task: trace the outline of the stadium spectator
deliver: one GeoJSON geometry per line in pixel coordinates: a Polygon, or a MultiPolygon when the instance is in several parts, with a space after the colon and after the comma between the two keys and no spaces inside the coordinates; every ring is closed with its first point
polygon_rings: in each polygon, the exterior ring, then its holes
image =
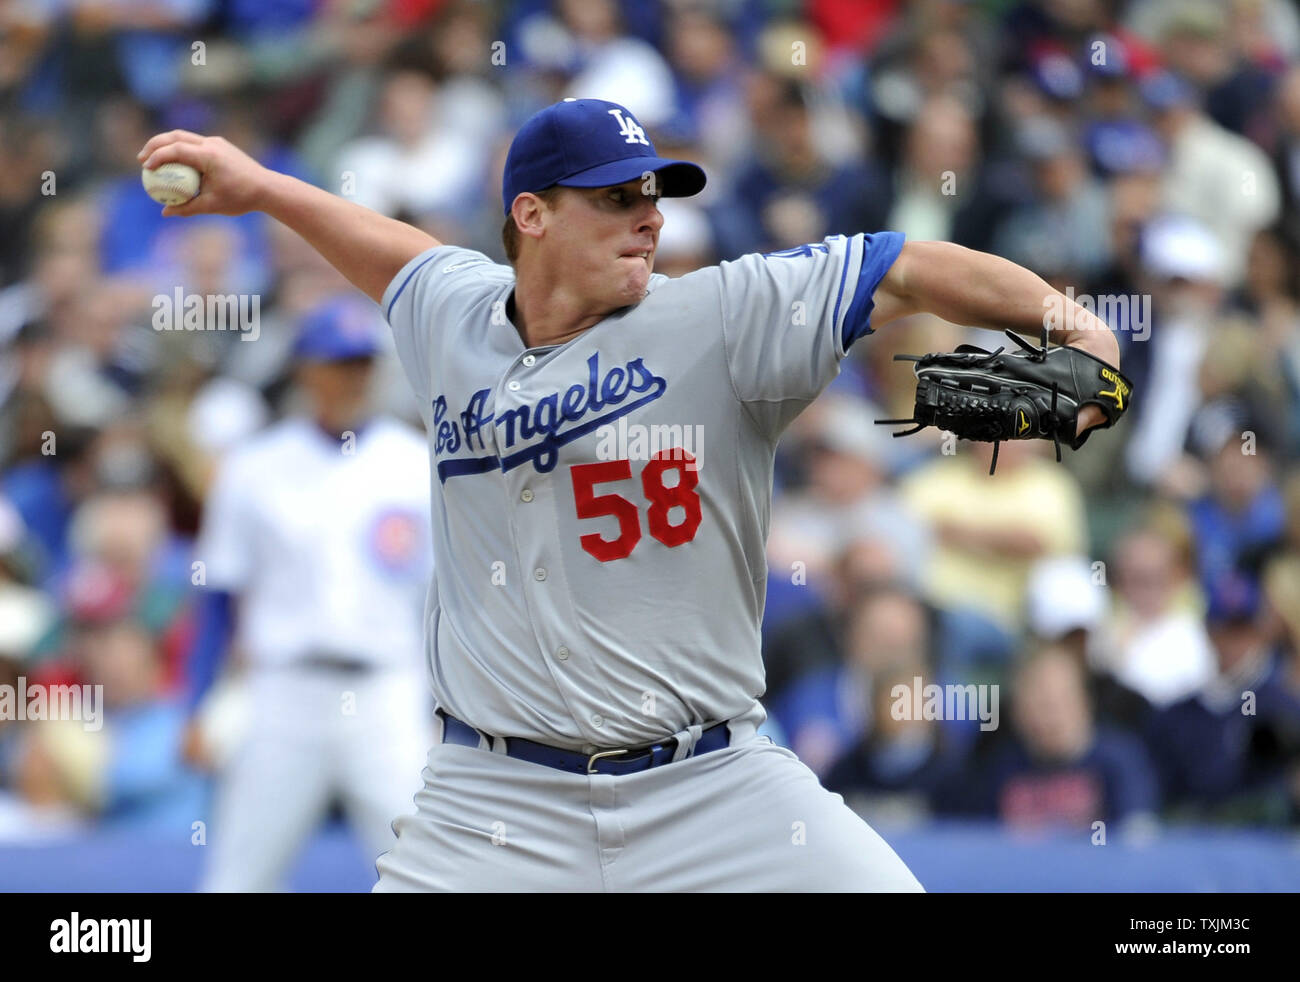
{"type": "Polygon", "coordinates": [[[973,248],[985,248],[991,241],[993,214],[1005,202],[980,170],[978,136],[969,109],[952,96],[937,96],[923,105],[905,134],[901,158],[893,177],[893,197],[883,227],[899,231],[913,239],[948,239],[973,248]]]}
{"type": "Polygon", "coordinates": [[[1143,81],[1142,95],[1153,114],[1155,125],[1170,155],[1164,175],[1164,206],[1171,212],[1188,215],[1204,223],[1217,240],[1223,259],[1223,280],[1228,287],[1238,284],[1244,272],[1246,252],[1255,233],[1278,219],[1280,208],[1279,189],[1267,156],[1259,146],[1217,124],[1201,110],[1197,93],[1187,81],[1167,71],[1143,81]]]}
{"type": "Polygon", "coordinates": [[[107,828],[129,829],[172,838],[189,837],[193,822],[205,819],[206,793],[202,779],[183,764],[181,740],[186,716],[180,703],[161,695],[163,665],[153,636],[138,620],[125,616],[106,619],[86,629],[80,638],[79,655],[84,685],[96,687],[94,714],[83,709],[86,718],[46,720],[26,726],[20,747],[15,751],[17,782],[29,804],[95,818],[107,828]]]}
{"type": "Polygon", "coordinates": [[[1085,674],[1090,700],[1098,724],[1132,732],[1146,722],[1151,705],[1142,695],[1118,679],[1108,667],[1106,657],[1096,653],[1104,649],[1109,602],[1104,563],[1089,564],[1084,558],[1063,556],[1042,560],[1031,569],[1027,589],[1027,624],[1030,641],[1069,651],[1085,674]]]}
{"type": "Polygon", "coordinates": [[[1074,135],[1059,123],[1043,117],[1027,120],[1020,129],[1021,153],[1032,163],[1033,200],[1013,209],[999,225],[992,250],[1034,270],[1050,281],[1065,273],[1075,283],[1098,274],[1108,263],[1109,200],[1104,187],[1088,173],[1086,162],[1074,135]]]}
{"type": "Polygon", "coordinates": [[[956,2],[922,5],[906,5],[892,30],[882,39],[867,66],[868,73],[861,90],[865,110],[872,114],[883,158],[893,163],[898,162],[906,132],[913,127],[929,103],[945,99],[955,99],[973,118],[982,115],[990,96],[990,70],[996,66],[999,38],[971,14],[968,6],[956,2]]]}
{"type": "Polygon", "coordinates": [[[1206,619],[1216,656],[1216,673],[1197,693],[1168,707],[1153,719],[1147,738],[1160,773],[1166,803],[1177,818],[1245,822],[1265,821],[1285,793],[1300,731],[1300,687],[1296,683],[1294,659],[1279,652],[1271,642],[1258,588],[1249,577],[1229,571],[1211,584],[1206,619]]]}
{"type": "Polygon", "coordinates": [[[769,601],[764,614],[763,651],[767,686],[765,697],[769,702],[778,701],[789,685],[807,675],[835,667],[840,663],[851,614],[871,590],[896,582],[902,577],[898,554],[886,543],[875,539],[845,543],[819,584],[800,582],[785,586],[793,578],[769,574],[769,601]],[[795,595],[785,598],[782,592],[795,595]]]}
{"type": "Polygon", "coordinates": [[[176,837],[188,837],[192,831],[192,823],[206,816],[206,795],[202,779],[183,762],[182,741],[187,715],[180,699],[164,697],[165,667],[156,639],[139,620],[125,619],[107,624],[93,636],[84,651],[86,678],[93,685],[103,685],[105,708],[105,735],[110,744],[97,802],[107,826],[153,831],[176,837]]]}
{"type": "Polygon", "coordinates": [[[484,166],[484,148],[454,128],[438,124],[442,98],[438,82],[425,72],[405,68],[391,72],[383,79],[378,108],[379,133],[356,140],[342,149],[332,171],[343,183],[341,191],[361,204],[387,215],[421,216],[431,212],[456,212],[458,204],[474,196],[484,166]]]}
{"type": "Polygon", "coordinates": [[[1207,351],[1198,370],[1198,406],[1189,421],[1185,441],[1185,449],[1199,459],[1210,455],[1226,441],[1238,440],[1248,452],[1264,447],[1273,453],[1287,444],[1286,385],[1277,356],[1267,352],[1258,323],[1243,319],[1227,319],[1220,324],[1215,337],[1217,351],[1207,351]],[[1283,408],[1281,415],[1275,407],[1283,408]]]}
{"type": "Polygon", "coordinates": [[[1292,65],[1279,81],[1276,91],[1276,129],[1273,162],[1280,189],[1282,205],[1281,226],[1292,245],[1300,244],[1300,66],[1292,65]]]}
{"type": "Polygon", "coordinates": [[[885,430],[872,424],[880,411],[857,398],[826,396],[798,427],[806,457],[806,485],[802,493],[789,495],[773,523],[767,552],[774,567],[784,570],[799,562],[811,582],[819,581],[842,545],[858,539],[876,539],[895,552],[903,577],[916,583],[926,565],[931,547],[928,527],[905,509],[888,480],[893,448],[885,430]]]}
{"type": "MultiPolygon", "coordinates": [[[[48,123],[26,118],[16,114],[5,114],[0,120],[0,226],[7,231],[0,243],[0,289],[20,283],[29,272],[33,228],[47,200],[41,193],[43,178],[48,172],[51,162],[59,159],[61,149],[53,126],[48,123]]],[[[7,333],[0,325],[0,338],[7,333]]]]}
{"type": "Polygon", "coordinates": [[[913,689],[926,683],[923,666],[901,665],[884,669],[873,678],[871,690],[872,708],[870,728],[865,735],[830,765],[823,780],[825,787],[844,796],[847,803],[873,826],[914,824],[958,810],[965,754],[963,746],[951,738],[940,721],[914,712],[913,689]]]}
{"type": "Polygon", "coordinates": [[[830,234],[852,234],[852,230],[885,228],[887,192],[884,176],[868,159],[837,160],[819,138],[812,93],[806,83],[765,77],[751,93],[751,119],[755,140],[752,162],[736,175],[731,195],[716,210],[722,249],[728,254],[782,249],[816,241],[830,234]]]}
{"type": "Polygon", "coordinates": [[[34,426],[25,433],[19,430],[22,440],[8,466],[0,477],[0,490],[14,506],[40,551],[40,577],[47,589],[53,588],[70,563],[69,526],[78,503],[91,493],[95,485],[95,462],[93,452],[93,434],[83,429],[58,426],[47,404],[34,399],[27,407],[36,417],[37,425],[48,425],[49,429],[37,430],[34,426]],[[42,453],[42,447],[55,449],[56,453],[42,453]]]}
{"type": "Polygon", "coordinates": [[[1292,469],[1282,487],[1285,512],[1284,534],[1277,547],[1268,557],[1262,579],[1266,595],[1270,601],[1272,610],[1280,620],[1281,641],[1293,652],[1300,652],[1300,469],[1292,469]]]}
{"type": "Polygon", "coordinates": [[[1278,449],[1293,458],[1300,455],[1300,239],[1292,240],[1278,228],[1261,231],[1252,242],[1243,288],[1231,298],[1233,309],[1242,312],[1248,319],[1244,324],[1255,331],[1256,365],[1262,369],[1257,375],[1263,383],[1256,398],[1268,401],[1268,408],[1258,407],[1255,415],[1256,421],[1271,421],[1278,435],[1278,449]]]}
{"type": "Polygon", "coordinates": [[[1013,735],[999,742],[980,765],[971,789],[970,807],[1016,828],[1057,826],[1095,832],[1094,822],[1119,824],[1121,831],[1152,818],[1158,806],[1157,780],[1142,744],[1131,736],[1096,725],[1083,671],[1077,659],[1061,648],[1047,647],[1028,657],[1015,677],[1012,692],[1013,735]]]}
{"type": "Polygon", "coordinates": [[[1082,553],[1087,535],[1087,519],[1081,494],[1069,473],[1041,456],[1039,446],[1013,441],[1001,444],[995,475],[989,476],[993,444],[976,444],[951,456],[943,456],[909,473],[899,487],[905,506],[932,527],[936,542],[935,556],[926,573],[925,591],[928,599],[940,607],[971,606],[1015,634],[1024,628],[1023,596],[1032,563],[1047,556],[1082,553]]]}
{"type": "MultiPolygon", "coordinates": [[[[540,11],[518,25],[519,39],[525,60],[538,71],[565,80],[555,97],[586,98],[597,92],[610,101],[636,108],[638,117],[647,127],[656,127],[672,118],[674,103],[674,76],[665,59],[651,44],[623,33],[619,5],[613,0],[554,0],[551,11],[540,11]]],[[[541,105],[554,100],[543,96],[541,105]]]]}
{"type": "Polygon", "coordinates": [[[1088,78],[1084,94],[1085,120],[1082,139],[1094,171],[1106,177],[1137,173],[1157,175],[1164,162],[1164,150],[1157,136],[1144,120],[1135,85],[1143,55],[1134,49],[1131,38],[1109,34],[1094,38],[1088,45],[1085,70],[1088,78]]]}
{"type": "Polygon", "coordinates": [[[796,754],[814,771],[823,775],[831,764],[868,727],[873,700],[870,681],[876,672],[900,664],[916,667],[918,671],[927,670],[934,664],[930,627],[924,606],[908,590],[886,586],[863,598],[850,616],[840,663],[811,672],[789,686],[770,706],[796,754]]]}
{"type": "Polygon", "coordinates": [[[1129,475],[1136,484],[1153,485],[1168,494],[1185,497],[1195,492],[1188,470],[1196,471],[1181,457],[1189,423],[1197,408],[1199,394],[1198,373],[1223,302],[1224,269],[1222,248],[1205,227],[1189,218],[1169,215],[1152,220],[1142,232],[1141,260],[1143,292],[1150,293],[1153,316],[1148,343],[1128,345],[1133,358],[1125,361],[1126,372],[1133,371],[1133,383],[1146,393],[1130,431],[1125,460],[1129,475]]]}
{"type": "Polygon", "coordinates": [[[1156,708],[1163,708],[1201,689],[1214,673],[1214,659],[1203,622],[1192,573],[1174,542],[1154,527],[1140,525],[1118,536],[1114,561],[1114,602],[1090,649],[1098,665],[1125,687],[1137,692],[1156,708]]]}
{"type": "Polygon", "coordinates": [[[667,127],[679,138],[697,144],[710,164],[710,171],[721,181],[730,181],[750,147],[750,126],[746,111],[745,78],[735,39],[719,16],[704,7],[687,7],[667,24],[667,47],[675,74],[676,113],[667,127]]]}
{"type": "Polygon", "coordinates": [[[1271,457],[1263,445],[1252,442],[1250,434],[1227,435],[1222,445],[1215,450],[1208,464],[1209,477],[1207,491],[1189,504],[1188,514],[1197,542],[1197,566],[1203,589],[1210,590],[1226,576],[1240,572],[1256,583],[1266,557],[1282,538],[1285,519],[1283,500],[1277,484],[1271,457]]]}

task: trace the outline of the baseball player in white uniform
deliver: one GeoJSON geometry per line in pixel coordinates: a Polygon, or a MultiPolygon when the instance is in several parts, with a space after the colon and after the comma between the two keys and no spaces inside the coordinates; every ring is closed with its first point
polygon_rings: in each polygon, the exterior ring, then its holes
{"type": "Polygon", "coordinates": [[[203,887],[209,891],[279,890],[291,861],[335,801],[340,802],[367,852],[375,858],[393,845],[392,820],[410,809],[433,732],[423,660],[421,610],[430,573],[429,480],[424,442],[416,431],[392,418],[366,415],[367,390],[384,325],[370,301],[354,296],[328,300],[304,317],[295,344],[296,382],[309,401],[310,416],[291,416],[265,430],[224,460],[209,497],[194,557],[203,563],[206,583],[192,668],[191,702],[199,704],[232,635],[247,658],[251,726],[223,773],[210,836],[211,854],[203,887]]]}
{"type": "MultiPolygon", "coordinates": [[[[924,309],[959,323],[1039,333],[1048,284],[1012,263],[945,243],[905,243],[898,233],[843,236],[765,256],[753,254],[671,280],[651,272],[662,219],[656,199],[698,193],[706,178],[695,164],[660,158],[630,110],[614,103],[585,99],[556,103],[525,122],[511,146],[502,183],[508,267],[261,167],[223,140],[180,131],[154,136],[140,153],[146,167],[178,159],[205,172],[203,193],[164,215],[261,209],[295,229],[382,308],[424,412],[433,489],[432,528],[439,569],[428,593],[425,627],[438,730],[412,814],[396,820],[397,842],[378,862],[378,891],[547,890],[638,891],[921,890],[920,884],[890,847],[791,753],[755,733],[765,716],[759,637],[774,453],[781,431],[835,376],[848,348],[881,324],[924,309]]],[[[1076,329],[1053,334],[1118,360],[1113,335],[1076,329]]]]}

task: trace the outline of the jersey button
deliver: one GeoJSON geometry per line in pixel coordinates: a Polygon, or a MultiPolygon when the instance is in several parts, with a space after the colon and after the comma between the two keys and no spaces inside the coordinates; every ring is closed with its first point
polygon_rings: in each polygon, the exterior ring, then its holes
{"type": "Polygon", "coordinates": [[[560,661],[564,661],[568,659],[570,654],[569,649],[565,646],[560,646],[556,652],[556,656],[560,661]]]}
{"type": "Polygon", "coordinates": [[[532,490],[527,488],[522,491],[520,497],[522,501],[526,503],[532,501],[534,497],[534,494],[532,490]]]}
{"type": "Polygon", "coordinates": [[[603,726],[604,720],[602,716],[597,714],[592,717],[592,722],[594,726],[599,727],[603,726]]]}
{"type": "Polygon", "coordinates": [[[519,381],[513,380],[508,383],[507,388],[511,391],[518,391],[521,387],[519,381]]]}
{"type": "Polygon", "coordinates": [[[536,361],[536,357],[531,354],[526,354],[522,360],[522,364],[527,367],[532,367],[536,361]]]}
{"type": "Polygon", "coordinates": [[[540,582],[545,580],[547,576],[547,569],[540,567],[535,569],[533,574],[535,579],[540,582]]]}

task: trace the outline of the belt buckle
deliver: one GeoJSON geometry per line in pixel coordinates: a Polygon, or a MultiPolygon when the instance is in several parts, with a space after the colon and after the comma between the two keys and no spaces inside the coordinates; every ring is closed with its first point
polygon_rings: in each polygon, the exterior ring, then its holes
{"type": "Polygon", "coordinates": [[[624,748],[615,750],[599,752],[590,755],[587,764],[587,774],[592,775],[596,773],[594,769],[595,763],[599,758],[612,757],[628,753],[628,749],[624,748]]]}

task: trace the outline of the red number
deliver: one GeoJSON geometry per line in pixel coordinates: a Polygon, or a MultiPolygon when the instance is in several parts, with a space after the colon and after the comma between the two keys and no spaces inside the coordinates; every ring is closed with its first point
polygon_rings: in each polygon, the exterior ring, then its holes
{"type": "MultiPolygon", "coordinates": [[[[694,457],[680,447],[658,452],[642,471],[641,482],[645,496],[651,503],[646,513],[650,534],[665,546],[674,547],[693,540],[701,523],[700,495],[695,491],[699,480],[694,457]],[[684,520],[675,526],[668,518],[671,509],[679,505],[685,512],[684,520]],[[663,483],[664,472],[676,469],[679,474],[678,484],[670,487],[663,483]]],[[[615,494],[594,495],[594,484],[631,479],[631,466],[627,459],[571,466],[577,516],[582,519],[614,515],[618,519],[620,535],[611,541],[596,533],[586,533],[579,538],[582,548],[600,561],[605,562],[628,557],[642,537],[637,506],[626,498],[615,494]]]]}
{"type": "Polygon", "coordinates": [[[666,546],[673,547],[692,540],[695,536],[702,519],[699,495],[695,492],[699,479],[694,456],[679,448],[658,452],[643,470],[641,477],[644,494],[651,503],[647,513],[648,526],[651,535],[666,546]],[[674,506],[680,506],[686,515],[680,524],[672,525],[667,517],[674,506]],[[663,485],[663,474],[670,470],[678,470],[679,476],[677,484],[671,487],[663,485]]]}
{"type": "Polygon", "coordinates": [[[577,514],[579,518],[590,518],[613,515],[618,519],[620,534],[617,538],[608,541],[596,532],[581,535],[580,542],[583,549],[602,562],[624,558],[629,555],[642,536],[636,504],[621,496],[614,494],[594,495],[594,484],[629,479],[631,475],[630,463],[626,460],[611,461],[571,466],[577,514]]]}

